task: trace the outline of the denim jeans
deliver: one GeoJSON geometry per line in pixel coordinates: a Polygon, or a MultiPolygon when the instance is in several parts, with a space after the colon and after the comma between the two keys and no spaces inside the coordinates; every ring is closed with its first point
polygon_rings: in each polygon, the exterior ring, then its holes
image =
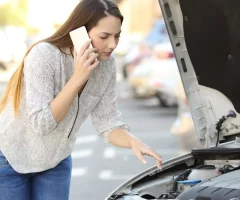
{"type": "Polygon", "coordinates": [[[47,170],[42,172],[25,174],[21,174],[15,171],[10,165],[7,160],[4,156],[0,150],[0,200],[69,200],[69,195],[71,176],[72,164],[72,160],[71,155],[59,163],[55,168],[47,170]]]}

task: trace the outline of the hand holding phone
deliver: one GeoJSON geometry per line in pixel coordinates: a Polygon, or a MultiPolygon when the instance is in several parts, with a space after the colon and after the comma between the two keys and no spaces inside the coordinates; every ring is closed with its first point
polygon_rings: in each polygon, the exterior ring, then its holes
{"type": "MultiPolygon", "coordinates": [[[[78,54],[80,50],[86,42],[90,39],[85,26],[83,26],[79,28],[74,30],[69,33],[75,49],[76,49],[76,50],[78,54]]],[[[91,44],[90,43],[90,48],[93,48],[91,44]]]]}
{"type": "Polygon", "coordinates": [[[97,59],[98,55],[97,53],[97,49],[92,47],[90,39],[87,32],[86,28],[84,26],[72,31],[69,33],[73,43],[75,49],[74,54],[74,72],[73,76],[76,81],[81,85],[85,84],[87,80],[88,80],[92,70],[100,63],[97,59]]]}
{"type": "MultiPolygon", "coordinates": [[[[89,39],[90,39],[87,31],[85,26],[83,26],[79,28],[74,30],[69,33],[75,49],[77,53],[78,54],[80,50],[89,39]]],[[[89,48],[93,48],[92,44],[90,44],[89,48]]],[[[95,59],[95,63],[97,60],[98,59],[95,59]]]]}

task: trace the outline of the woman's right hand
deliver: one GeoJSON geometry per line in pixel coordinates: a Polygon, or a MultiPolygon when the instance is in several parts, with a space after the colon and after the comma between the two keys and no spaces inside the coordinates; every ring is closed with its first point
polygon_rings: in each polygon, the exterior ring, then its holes
{"type": "Polygon", "coordinates": [[[82,86],[86,83],[90,76],[93,70],[99,63],[99,61],[97,59],[98,56],[96,48],[89,48],[91,41],[92,40],[89,40],[83,45],[79,52],[76,52],[75,48],[74,51],[74,72],[73,76],[77,82],[77,86],[78,84],[80,88],[82,86]]]}

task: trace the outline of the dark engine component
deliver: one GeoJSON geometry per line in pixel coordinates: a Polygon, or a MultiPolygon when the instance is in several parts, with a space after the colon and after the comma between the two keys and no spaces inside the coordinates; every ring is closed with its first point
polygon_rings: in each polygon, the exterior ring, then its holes
{"type": "Polygon", "coordinates": [[[240,178],[239,176],[240,170],[236,170],[211,179],[207,181],[199,183],[190,189],[186,191],[185,191],[178,196],[177,199],[182,200],[190,199],[199,200],[226,200],[235,199],[233,200],[240,198],[240,178]]]}

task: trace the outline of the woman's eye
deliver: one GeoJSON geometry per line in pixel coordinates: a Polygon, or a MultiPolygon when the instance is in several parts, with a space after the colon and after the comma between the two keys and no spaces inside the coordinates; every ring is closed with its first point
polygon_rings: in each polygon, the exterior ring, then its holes
{"type": "Polygon", "coordinates": [[[120,35],[117,35],[114,37],[119,38],[120,38],[120,35]]]}
{"type": "Polygon", "coordinates": [[[102,39],[107,39],[107,37],[99,37],[102,39]]]}

